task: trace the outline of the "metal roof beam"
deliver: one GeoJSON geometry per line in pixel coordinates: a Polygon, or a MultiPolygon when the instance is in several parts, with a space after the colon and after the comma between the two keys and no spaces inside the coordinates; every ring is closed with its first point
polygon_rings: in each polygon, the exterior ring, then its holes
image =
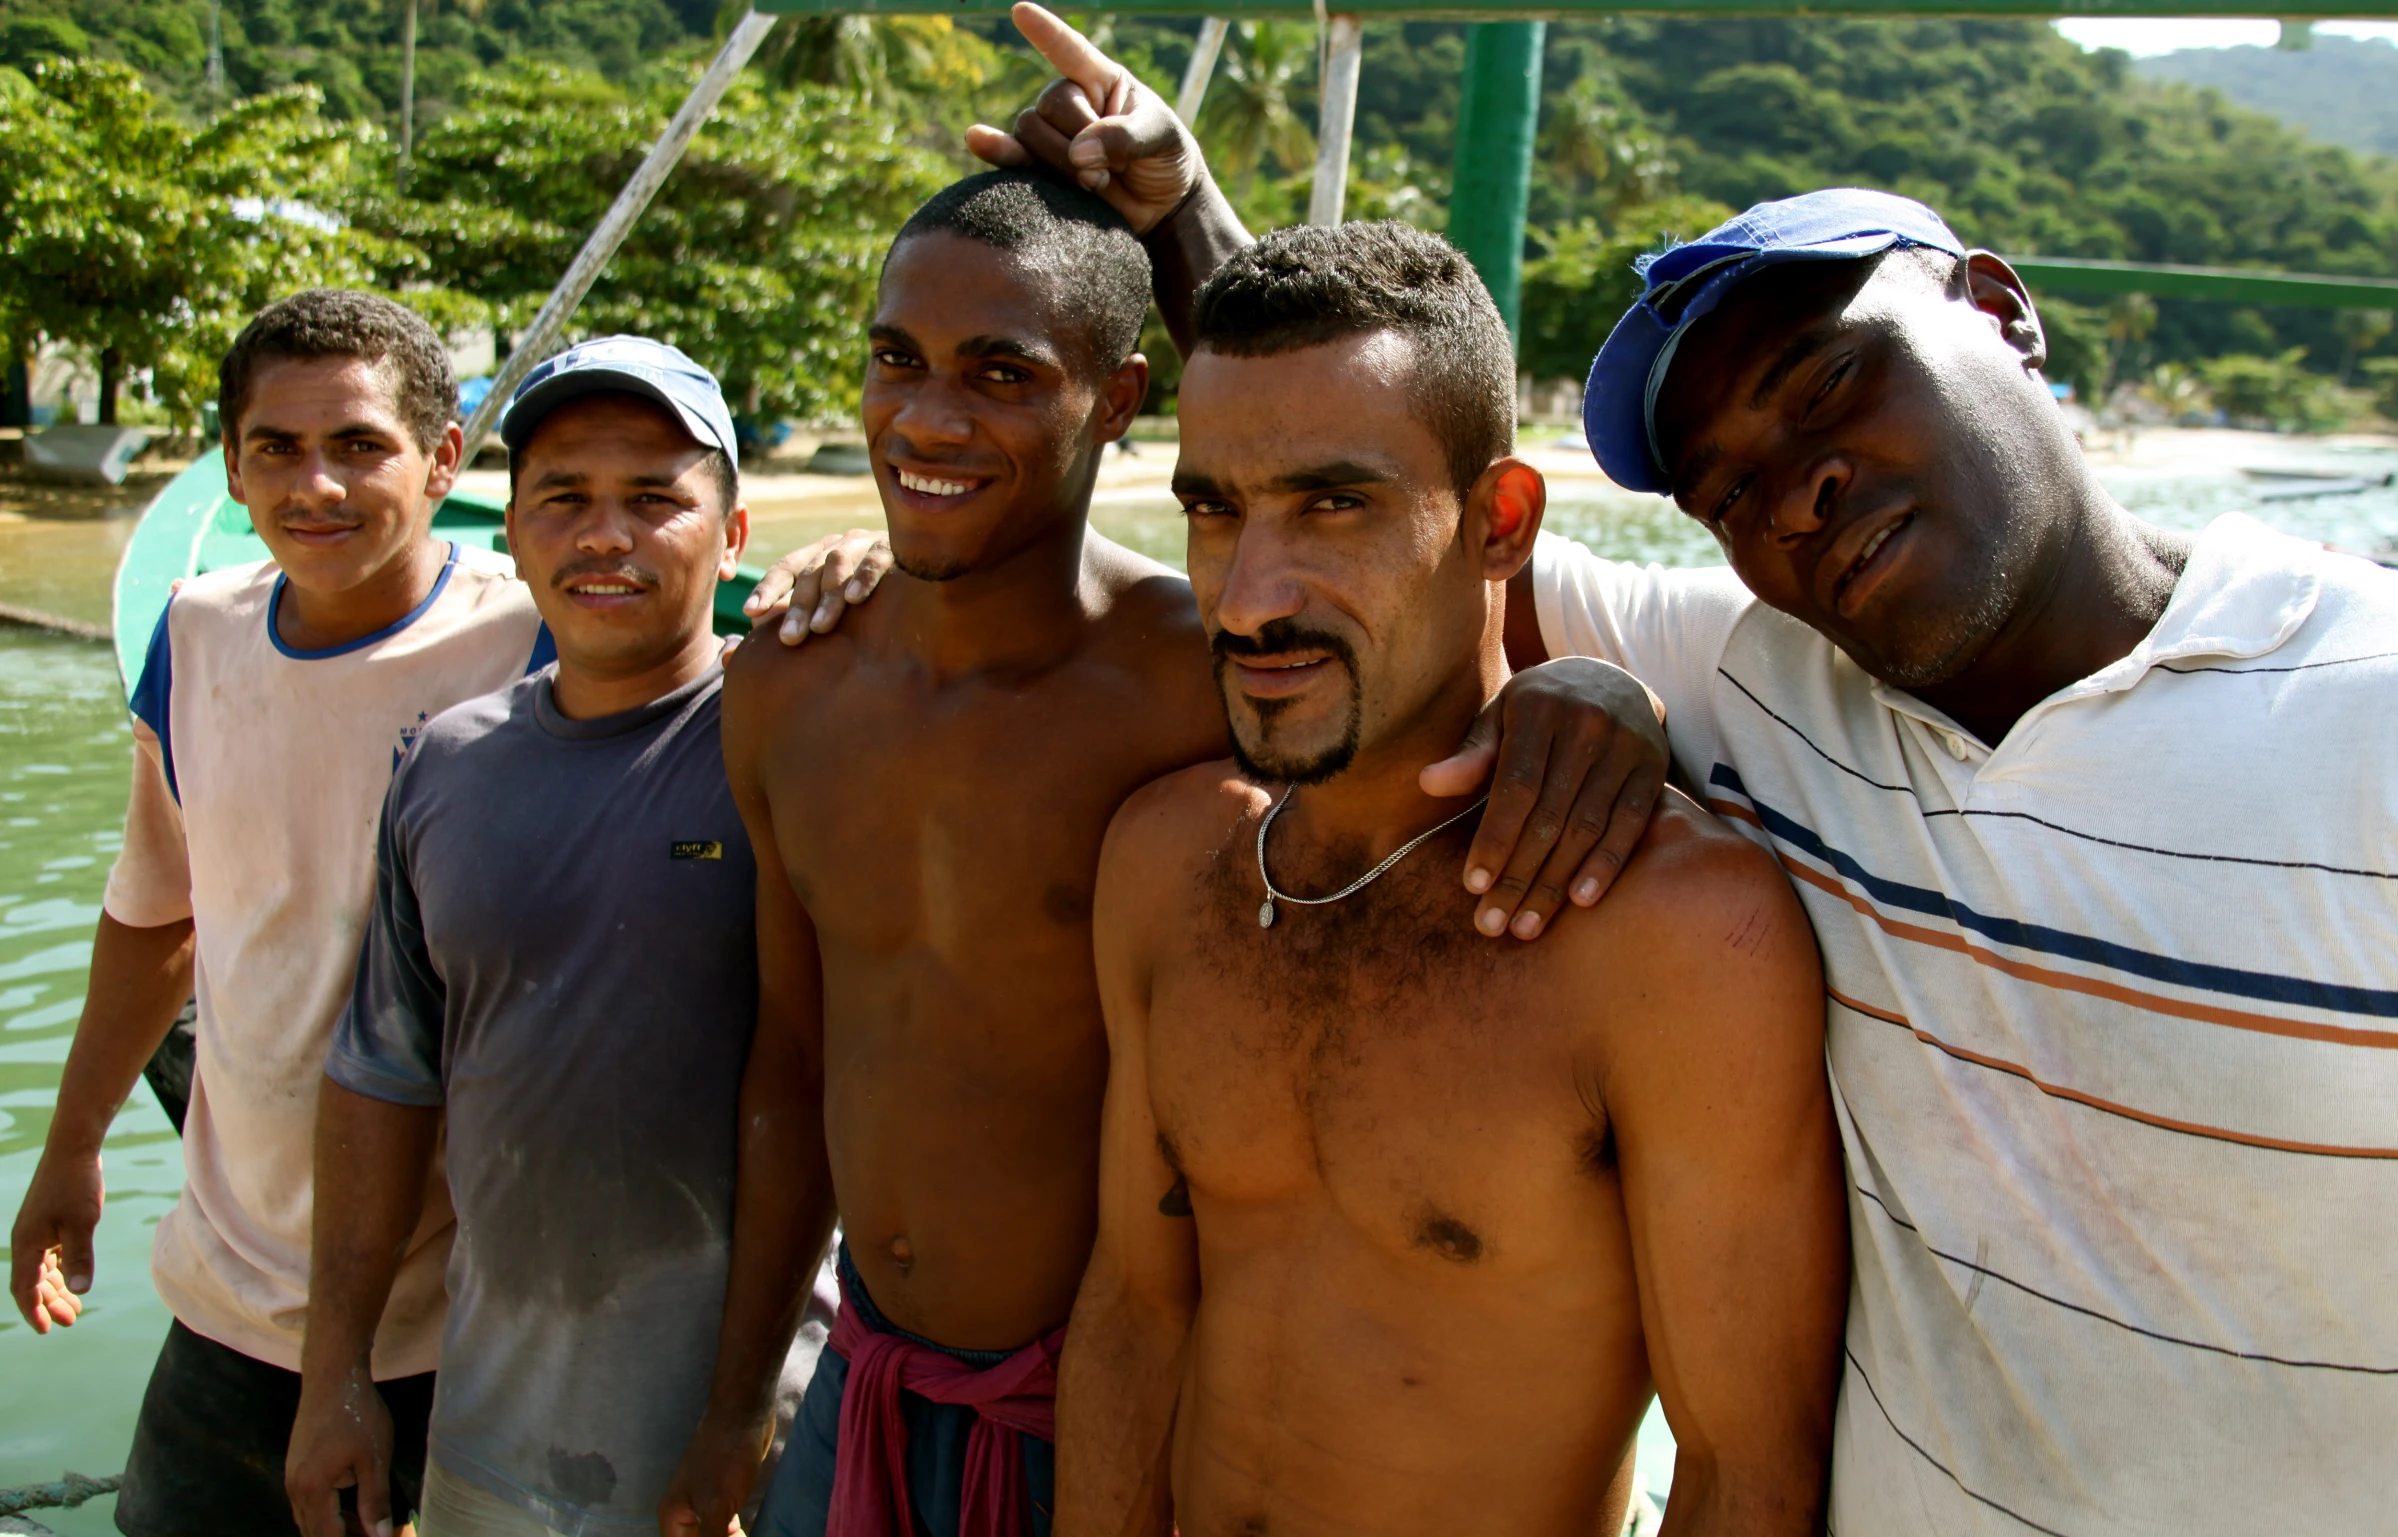
{"type": "MultiPolygon", "coordinates": [[[[2330,0],[2260,7],[2255,0],[1607,0],[1603,3],[1526,4],[1521,0],[1338,0],[1335,9],[1376,19],[1554,20],[1622,13],[1704,16],[1928,15],[1961,18],[2253,18],[2261,14],[2295,21],[2398,20],[2398,0],[2330,0]]],[[[1009,0],[761,0],[756,9],[777,14],[951,15],[1004,16],[1009,0]]],[[[1311,0],[1109,0],[1105,13],[1118,16],[1313,17],[1311,0]]]]}
{"type": "Polygon", "coordinates": [[[2031,288],[2062,293],[2101,294],[2141,293],[2156,298],[2335,308],[2398,309],[2398,279],[2274,272],[2243,269],[2024,256],[2005,258],[2031,288]]]}

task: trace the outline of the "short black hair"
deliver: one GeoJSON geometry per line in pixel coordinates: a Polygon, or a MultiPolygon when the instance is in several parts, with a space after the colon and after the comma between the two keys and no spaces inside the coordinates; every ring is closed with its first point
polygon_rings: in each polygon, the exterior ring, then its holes
{"type": "MultiPolygon", "coordinates": [[[[740,500],[738,471],[731,457],[722,448],[710,448],[700,466],[714,481],[721,498],[720,512],[727,516],[740,500]]],[[[681,423],[679,416],[652,396],[629,390],[604,390],[574,397],[559,403],[560,407],[593,398],[616,397],[644,404],[681,423]]],[[[514,503],[523,450],[510,450],[508,457],[509,501],[514,503]]],[[[524,444],[529,448],[541,426],[558,407],[554,407],[536,421],[524,444]]]]}
{"type": "Polygon", "coordinates": [[[261,365],[274,361],[354,357],[384,369],[392,378],[399,414],[420,450],[430,450],[457,415],[457,385],[446,348],[430,326],[417,314],[392,300],[353,290],[322,288],[300,291],[261,310],[239,334],[220,362],[219,418],[225,436],[237,437],[255,374],[261,365]]]}
{"type": "Polygon", "coordinates": [[[947,233],[1009,253],[1024,267],[1048,277],[1063,313],[1080,323],[1098,369],[1110,371],[1137,350],[1151,295],[1151,266],[1146,252],[1124,218],[1094,194],[1039,173],[1004,168],[967,177],[935,193],[908,219],[892,242],[892,250],[920,234],[947,233]]]}
{"type": "Polygon", "coordinates": [[[1517,400],[1513,347],[1504,322],[1471,263],[1447,241],[1396,221],[1359,221],[1332,227],[1294,227],[1274,231],[1228,260],[1196,293],[1193,320],[1196,347],[1235,357],[1273,356],[1383,329],[1408,338],[1415,350],[1411,393],[1422,419],[1445,447],[1453,480],[1461,497],[1488,466],[1514,448],[1517,400]]]}

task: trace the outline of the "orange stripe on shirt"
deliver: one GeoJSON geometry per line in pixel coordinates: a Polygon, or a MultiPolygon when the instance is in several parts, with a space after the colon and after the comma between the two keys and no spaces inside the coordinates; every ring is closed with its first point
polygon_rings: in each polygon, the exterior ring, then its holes
{"type": "MultiPolygon", "coordinates": [[[[1777,858],[1794,877],[1846,902],[1894,937],[1961,954],[1980,964],[2021,980],[2117,1002],[2153,1012],[2282,1037],[2384,1049],[2398,1049],[2398,1031],[2363,1030],[2225,1008],[2143,991],[2109,981],[2033,965],[1977,946],[1962,935],[1893,919],[1830,875],[1802,863],[1776,847],[1777,858]]],[[[1707,803],[1718,814],[1765,829],[1753,810],[1740,803],[1718,798],[1707,803]]]]}
{"type": "Polygon", "coordinates": [[[2043,1080],[2023,1066],[1948,1043],[1928,1033],[1899,1014],[1876,1008],[1827,987],[1827,996],[1847,1008],[1905,1029],[1924,1043],[1956,1059],[2015,1076],[2050,1095],[2162,1129],[2264,1149],[2349,1158],[2398,1159],[2398,1148],[2370,1148],[2308,1143],[2267,1137],[2161,1116],[2043,1080]]]}

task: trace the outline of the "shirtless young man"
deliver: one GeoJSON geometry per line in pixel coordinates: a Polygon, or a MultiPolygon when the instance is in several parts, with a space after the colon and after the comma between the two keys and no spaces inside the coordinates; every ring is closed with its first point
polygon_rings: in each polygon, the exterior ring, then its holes
{"type": "MultiPolygon", "coordinates": [[[[1087,533],[1088,502],[1101,452],[1127,428],[1147,389],[1147,364],[1134,350],[1149,298],[1151,265],[1123,220],[1091,195],[1024,173],[993,173],[952,186],[923,207],[895,239],[881,282],[862,412],[899,566],[879,600],[798,651],[756,643],[735,654],[724,691],[725,765],[759,864],[760,1015],[744,1083],[731,1277],[711,1403],[659,1514],[662,1530],[720,1534],[754,1478],[772,1380],[838,1207],[846,1231],[844,1317],[805,1401],[759,1523],[769,1533],[909,1527],[908,1508],[937,1535],[968,1527],[1047,1523],[1049,1378],[1096,1224],[1099,1119],[1108,1058],[1091,955],[1090,899],[1107,821],[1128,794],[1162,773],[1222,754],[1225,731],[1190,587],[1171,571],[1087,533]],[[882,1441],[891,1423],[905,1427],[904,1452],[882,1441]]],[[[1570,827],[1585,752],[1564,747],[1528,771],[1544,800],[1533,829],[1570,827]]],[[[1606,757],[1592,835],[1548,848],[1579,865],[1615,799],[1606,757]]],[[[1511,705],[1505,762],[1521,765],[1530,708],[1511,705]]],[[[1584,750],[1606,739],[1557,727],[1550,734],[1584,750]]]]}
{"type": "Polygon", "coordinates": [[[1414,766],[1462,729],[1506,678],[1504,582],[1530,557],[1545,499],[1539,474],[1513,457],[1512,355],[1504,325],[1464,258],[1438,239],[1393,223],[1279,231],[1228,263],[1199,293],[1174,487],[1190,518],[1190,568],[1234,741],[1233,757],[1161,778],[1118,812],[1102,854],[1093,925],[1112,1064],[1104,1120],[1099,1239],[1074,1312],[1058,1413],[1062,1534],[1598,1534],[1622,1524],[1631,1446],[1655,1382],[1680,1447],[1668,1532],[1812,1533],[1821,1525],[1846,1290],[1844,1188],[1822,1060],[1822,984],[1804,914],[1768,856],[1674,794],[1604,905],[1534,947],[1476,943],[1440,856],[1463,847],[1453,808],[1422,793],[1414,766]]]}

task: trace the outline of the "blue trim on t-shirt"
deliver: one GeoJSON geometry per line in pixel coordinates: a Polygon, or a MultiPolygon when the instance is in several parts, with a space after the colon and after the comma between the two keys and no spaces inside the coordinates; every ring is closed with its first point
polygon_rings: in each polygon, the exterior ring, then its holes
{"type": "Polygon", "coordinates": [[[267,634],[274,648],[287,658],[302,661],[332,659],[377,643],[403,631],[423,616],[440,597],[457,564],[459,545],[453,541],[448,543],[448,556],[431,590],[423,600],[399,620],[369,635],[328,648],[303,650],[289,646],[281,638],[276,628],[275,617],[288,575],[278,572],[266,614],[267,634]]]}
{"type": "Polygon", "coordinates": [[[525,675],[529,676],[540,671],[557,660],[558,654],[553,634],[544,621],[539,626],[525,670],[525,675]]]}
{"type": "Polygon", "coordinates": [[[173,599],[171,594],[167,605],[161,612],[148,646],[142,671],[129,697],[130,712],[153,732],[159,743],[164,776],[170,791],[180,805],[171,740],[171,718],[172,664],[169,619],[173,599]]]}

